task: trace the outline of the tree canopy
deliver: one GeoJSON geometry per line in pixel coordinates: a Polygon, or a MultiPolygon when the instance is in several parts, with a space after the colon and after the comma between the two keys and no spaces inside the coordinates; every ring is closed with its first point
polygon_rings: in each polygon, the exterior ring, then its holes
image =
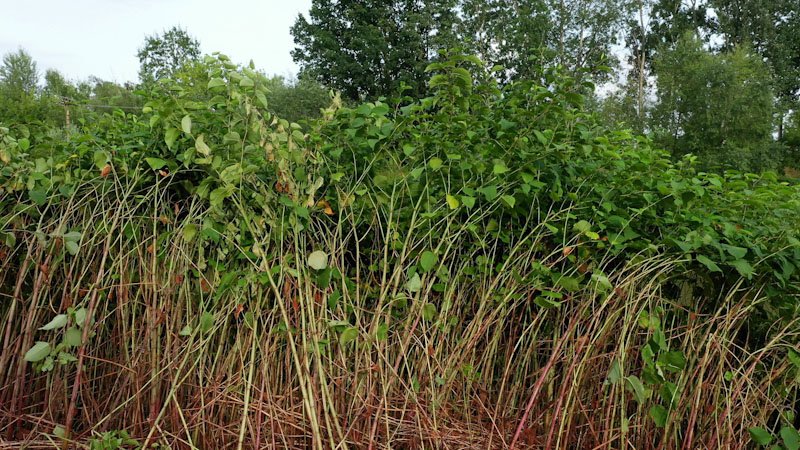
{"type": "Polygon", "coordinates": [[[143,47],[139,49],[137,54],[140,64],[139,77],[144,84],[174,75],[188,60],[195,60],[200,57],[200,45],[198,41],[190,36],[187,31],[177,27],[173,27],[159,35],[146,36],[143,47]]]}

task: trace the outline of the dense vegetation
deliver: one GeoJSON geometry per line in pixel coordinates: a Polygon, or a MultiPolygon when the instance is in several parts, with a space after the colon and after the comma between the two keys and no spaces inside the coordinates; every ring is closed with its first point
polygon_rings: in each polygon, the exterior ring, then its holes
{"type": "Polygon", "coordinates": [[[115,111],[63,138],[36,126],[4,125],[0,147],[0,284],[3,350],[0,358],[0,423],[5,439],[57,444],[72,441],[109,449],[127,443],[204,447],[434,447],[730,447],[753,441],[797,448],[798,377],[799,189],[770,173],[702,172],[691,154],[674,162],[648,138],[606,126],[584,108],[579,88],[592,87],[555,69],[536,69],[532,80],[502,84],[482,70],[480,60],[454,51],[428,66],[427,97],[403,96],[345,107],[337,96],[321,118],[302,127],[275,116],[268,109],[269,78],[220,54],[196,63],[190,72],[142,89],[142,114],[115,111]]]}
{"type": "Polygon", "coordinates": [[[32,56],[22,49],[3,56],[0,76],[0,447],[179,448],[748,448],[800,449],[800,114],[800,12],[796,1],[672,0],[427,0],[421,1],[313,0],[311,10],[292,25],[299,78],[272,76],[218,53],[201,57],[200,42],[178,27],[147,37],[138,52],[139,81],[120,84],[95,77],[76,81],[52,68],[41,74],[32,56]]]}
{"type": "Polygon", "coordinates": [[[423,2],[359,0],[314,0],[308,17],[300,14],[292,29],[296,45],[292,55],[302,68],[302,75],[319,81],[355,99],[390,96],[403,84],[417,96],[427,93],[425,67],[439,58],[437,50],[461,45],[488,62],[487,69],[499,64],[505,69],[495,74],[501,81],[536,79],[538,66],[557,66],[579,81],[588,75],[605,85],[601,96],[576,86],[590,101],[588,107],[613,128],[620,122],[642,134],[651,133],[658,145],[670,151],[676,159],[690,153],[697,155],[702,168],[718,171],[728,169],[754,171],[796,169],[800,149],[786,138],[785,129],[799,126],[789,118],[800,100],[800,11],[796,0],[694,0],[526,0],[427,0],[423,2]]]}

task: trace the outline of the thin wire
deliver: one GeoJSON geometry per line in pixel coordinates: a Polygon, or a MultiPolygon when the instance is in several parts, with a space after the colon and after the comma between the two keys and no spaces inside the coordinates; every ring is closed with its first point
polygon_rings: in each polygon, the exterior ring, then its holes
{"type": "Polygon", "coordinates": [[[80,104],[75,104],[78,106],[83,106],[99,108],[103,108],[122,109],[128,109],[139,110],[143,109],[141,107],[121,106],[102,105],[80,104]]]}

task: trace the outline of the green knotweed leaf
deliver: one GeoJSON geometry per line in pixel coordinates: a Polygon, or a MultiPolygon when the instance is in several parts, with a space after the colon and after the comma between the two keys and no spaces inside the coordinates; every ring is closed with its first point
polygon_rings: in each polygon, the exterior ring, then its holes
{"type": "Polygon", "coordinates": [[[710,271],[715,272],[721,272],[721,270],[718,265],[707,257],[703,255],[697,255],[697,260],[708,268],[710,271]]]}
{"type": "Polygon", "coordinates": [[[626,386],[629,390],[633,392],[637,402],[641,404],[645,401],[646,397],[646,391],[644,386],[641,381],[638,377],[632,375],[626,378],[626,386]]]}
{"type": "Polygon", "coordinates": [[[64,314],[58,314],[49,322],[45,325],[38,329],[41,330],[51,330],[64,327],[67,324],[68,316],[64,314]]]}
{"type": "Polygon", "coordinates": [[[755,426],[748,429],[748,430],[753,441],[763,446],[769,445],[773,441],[773,436],[768,432],[764,429],[760,427],[755,426]]]}
{"type": "Polygon", "coordinates": [[[800,435],[797,430],[788,426],[786,426],[780,429],[780,435],[784,445],[787,450],[796,450],[800,449],[800,435]]]}
{"type": "Polygon", "coordinates": [[[411,292],[417,292],[421,290],[422,284],[421,280],[418,274],[414,272],[414,275],[410,278],[406,284],[407,289],[411,292]]]}
{"type": "Polygon", "coordinates": [[[47,202],[47,192],[44,190],[32,190],[28,192],[30,199],[40,206],[44,206],[47,202]]]}
{"type": "Polygon", "coordinates": [[[49,343],[45,342],[37,342],[33,347],[28,350],[24,356],[24,360],[28,362],[36,362],[40,361],[46,357],[51,353],[51,347],[49,343]]]}
{"type": "Polygon", "coordinates": [[[668,410],[664,407],[660,405],[656,405],[650,408],[649,413],[655,424],[659,427],[665,427],[668,416],[668,410]]]}
{"type": "Polygon", "coordinates": [[[434,319],[437,310],[435,305],[431,303],[428,303],[423,306],[422,316],[424,320],[429,321],[434,319]]]}
{"type": "Polygon", "coordinates": [[[174,143],[179,136],[181,131],[175,128],[171,128],[166,131],[165,136],[165,142],[170,149],[171,149],[174,143]]]}
{"type": "Polygon", "coordinates": [[[206,333],[211,330],[214,324],[214,319],[213,315],[209,312],[204,312],[201,317],[200,321],[201,331],[202,333],[206,333]]]}
{"type": "Polygon", "coordinates": [[[343,346],[353,341],[358,338],[359,334],[358,329],[354,327],[349,327],[343,331],[340,335],[339,340],[339,344],[343,346]]]}
{"type": "Polygon", "coordinates": [[[67,346],[73,347],[77,347],[81,345],[82,341],[82,333],[80,329],[73,327],[69,327],[65,333],[64,341],[67,346]]]}
{"type": "Polygon", "coordinates": [[[438,255],[430,251],[424,251],[420,258],[420,267],[423,273],[427,272],[433,268],[438,261],[438,255]]]}
{"type": "Polygon", "coordinates": [[[165,160],[158,158],[153,158],[149,157],[144,159],[146,160],[146,161],[151,168],[151,169],[156,170],[163,168],[167,163],[165,160]]]}
{"type": "Polygon", "coordinates": [[[738,272],[744,277],[748,279],[752,278],[754,272],[752,267],[749,262],[743,259],[739,259],[731,263],[738,272]]]}

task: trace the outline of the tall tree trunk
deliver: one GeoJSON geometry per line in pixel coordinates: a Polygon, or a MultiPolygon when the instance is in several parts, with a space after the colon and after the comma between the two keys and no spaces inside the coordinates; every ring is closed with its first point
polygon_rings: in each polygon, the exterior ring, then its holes
{"type": "Polygon", "coordinates": [[[645,56],[646,34],[647,36],[646,25],[644,19],[644,4],[640,0],[639,5],[640,31],[640,44],[638,54],[638,75],[637,98],[637,115],[641,124],[643,117],[643,100],[644,82],[645,76],[644,72],[645,60],[645,56]]]}

